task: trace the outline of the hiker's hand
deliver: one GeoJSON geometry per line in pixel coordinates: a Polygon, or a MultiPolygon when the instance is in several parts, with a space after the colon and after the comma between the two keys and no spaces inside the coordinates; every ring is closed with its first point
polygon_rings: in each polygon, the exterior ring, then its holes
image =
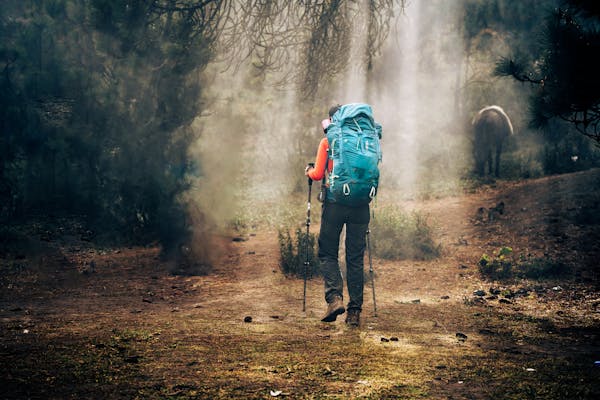
{"type": "Polygon", "coordinates": [[[315,168],[309,165],[307,165],[305,169],[305,175],[308,176],[309,176],[309,172],[315,168]]]}

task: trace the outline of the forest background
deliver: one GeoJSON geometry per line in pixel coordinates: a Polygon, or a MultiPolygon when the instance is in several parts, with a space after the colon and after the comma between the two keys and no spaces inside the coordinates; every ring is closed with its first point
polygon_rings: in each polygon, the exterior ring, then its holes
{"type": "Polygon", "coordinates": [[[383,186],[398,189],[408,197],[439,196],[469,187],[476,178],[472,175],[470,120],[483,105],[499,104],[509,113],[518,134],[511,138],[502,166],[504,179],[520,179],[598,167],[598,75],[593,69],[599,53],[598,7],[594,1],[526,1],[480,0],[411,2],[386,0],[285,2],[241,1],[30,0],[1,2],[0,17],[0,221],[4,227],[32,219],[77,216],[84,224],[82,231],[97,242],[143,244],[160,243],[166,257],[190,248],[196,263],[211,264],[207,233],[253,223],[252,218],[278,218],[290,196],[305,200],[303,166],[312,159],[321,134],[317,126],[331,104],[358,101],[370,102],[384,128],[383,186]],[[252,216],[246,211],[261,203],[268,213],[252,216]]]}

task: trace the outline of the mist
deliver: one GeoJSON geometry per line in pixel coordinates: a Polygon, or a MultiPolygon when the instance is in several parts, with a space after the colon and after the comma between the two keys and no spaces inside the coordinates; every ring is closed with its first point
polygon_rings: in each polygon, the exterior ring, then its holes
{"type": "MultiPolygon", "coordinates": [[[[486,51],[486,55],[471,55],[468,61],[463,28],[464,2],[430,1],[396,5],[381,49],[368,66],[365,62],[365,49],[368,44],[368,23],[367,2],[358,3],[352,11],[355,17],[347,39],[351,44],[345,68],[333,77],[323,72],[315,94],[307,99],[296,81],[285,81],[285,77],[302,76],[301,49],[297,50],[283,68],[261,75],[250,59],[238,63],[225,56],[225,61],[213,63],[207,71],[205,80],[209,86],[203,102],[208,107],[195,123],[199,139],[192,148],[192,153],[202,164],[202,176],[196,178],[195,185],[199,190],[193,194],[194,203],[215,219],[214,223],[222,228],[246,204],[257,203],[272,204],[272,212],[276,213],[286,206],[287,197],[304,189],[303,166],[313,160],[322,133],[318,127],[330,106],[337,103],[366,102],[372,105],[375,117],[383,126],[383,154],[381,194],[388,188],[404,197],[455,188],[471,166],[468,125],[475,111],[489,104],[509,104],[508,100],[490,96],[477,104],[470,104],[465,100],[469,82],[476,73],[489,76],[479,78],[491,81],[494,58],[500,51],[486,51]],[[476,63],[488,65],[484,69],[476,63]]],[[[514,105],[517,96],[506,93],[511,110],[521,108],[522,104],[514,105]]],[[[238,49],[241,54],[251,54],[252,48],[238,49]]]]}
{"type": "Polygon", "coordinates": [[[409,194],[428,187],[436,176],[450,182],[456,180],[462,171],[460,162],[466,158],[460,154],[466,149],[457,146],[461,136],[460,105],[457,97],[462,79],[463,45],[459,27],[461,2],[411,2],[398,17],[383,53],[381,63],[373,72],[378,83],[372,100],[385,131],[383,146],[385,157],[382,169],[384,184],[409,194]],[[449,152],[455,152],[458,157],[450,157],[449,152]],[[437,173],[444,171],[442,177],[437,173]]]}

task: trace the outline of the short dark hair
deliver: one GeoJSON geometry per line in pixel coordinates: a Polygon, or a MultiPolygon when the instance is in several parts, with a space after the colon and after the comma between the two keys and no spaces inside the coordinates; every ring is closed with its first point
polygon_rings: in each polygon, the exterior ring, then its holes
{"type": "Polygon", "coordinates": [[[328,113],[330,118],[341,108],[341,106],[340,104],[336,104],[330,108],[328,113]]]}

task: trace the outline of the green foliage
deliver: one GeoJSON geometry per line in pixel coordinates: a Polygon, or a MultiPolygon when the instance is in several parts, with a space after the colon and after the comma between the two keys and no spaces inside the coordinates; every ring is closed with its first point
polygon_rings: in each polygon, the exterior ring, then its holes
{"type": "Polygon", "coordinates": [[[525,148],[509,153],[504,154],[500,164],[500,168],[503,178],[510,179],[525,179],[538,178],[544,175],[544,171],[543,166],[539,159],[539,154],[530,150],[525,148]]]}
{"type": "Polygon", "coordinates": [[[4,72],[0,78],[0,120],[2,128],[0,139],[0,217],[5,220],[36,211],[51,214],[85,213],[90,225],[114,239],[143,243],[159,239],[165,248],[172,248],[187,240],[190,233],[188,217],[179,197],[188,187],[186,175],[195,169],[186,151],[195,137],[189,126],[196,114],[202,86],[195,73],[210,61],[210,43],[190,27],[190,15],[182,11],[167,11],[154,7],[151,2],[97,0],[86,2],[52,0],[41,2],[6,1],[0,11],[0,59],[4,72]]]}
{"type": "Polygon", "coordinates": [[[600,152],[597,147],[590,141],[583,136],[570,131],[564,124],[557,125],[552,124],[546,128],[544,133],[547,138],[547,142],[542,150],[540,151],[539,158],[546,174],[554,174],[572,172],[578,171],[600,166],[600,152]]]}
{"type": "Polygon", "coordinates": [[[566,123],[552,122],[543,130],[544,142],[540,140],[540,132],[534,131],[525,131],[510,137],[505,146],[505,151],[502,156],[500,169],[504,178],[509,179],[524,179],[537,178],[545,175],[575,172],[600,166],[600,151],[594,143],[582,135],[577,133],[566,123]]]}
{"type": "Polygon", "coordinates": [[[512,276],[512,268],[514,263],[513,252],[512,248],[508,247],[501,247],[492,257],[484,253],[478,263],[481,274],[492,279],[506,279],[512,276]]]}
{"type": "Polygon", "coordinates": [[[492,256],[483,253],[478,263],[479,270],[483,277],[492,280],[507,280],[517,278],[542,279],[559,277],[567,273],[567,268],[564,263],[547,258],[516,256],[511,247],[503,247],[495,251],[492,256]]]}
{"type": "MultiPolygon", "coordinates": [[[[277,229],[281,230],[281,227],[288,227],[297,225],[299,220],[306,217],[306,200],[304,193],[300,194],[286,195],[286,207],[281,207],[278,200],[259,198],[252,197],[252,193],[247,190],[242,190],[240,197],[235,203],[239,205],[236,211],[228,221],[229,227],[239,232],[247,232],[256,230],[258,228],[277,229]]],[[[320,212],[316,212],[314,194],[312,200],[313,211],[311,214],[311,222],[317,224],[320,222],[320,212]]]]}
{"type": "Polygon", "coordinates": [[[375,217],[371,219],[370,230],[371,248],[375,256],[386,259],[405,259],[428,260],[436,258],[441,254],[441,245],[434,242],[432,236],[432,230],[423,214],[417,212],[407,213],[394,206],[387,206],[377,209],[375,217]]]}
{"type": "MultiPolygon", "coordinates": [[[[274,106],[289,107],[278,94],[269,99],[260,81],[274,71],[273,78],[289,65],[296,64],[307,73],[299,72],[296,78],[284,74],[282,80],[295,79],[299,89],[312,95],[317,87],[328,93],[327,81],[345,68],[345,64],[327,63],[320,55],[325,48],[329,54],[343,55],[348,53],[350,27],[356,14],[365,12],[359,7],[345,7],[343,3],[283,2],[277,6],[265,1],[256,10],[239,2],[220,2],[112,0],[52,0],[36,1],[4,0],[0,10],[0,128],[0,221],[37,212],[51,214],[85,214],[94,228],[115,239],[145,242],[159,239],[165,248],[173,248],[189,239],[191,222],[181,196],[201,173],[187,151],[197,138],[190,125],[205,105],[198,100],[205,94],[204,70],[214,57],[217,40],[233,65],[244,62],[253,64],[244,80],[254,78],[256,86],[230,95],[259,117],[254,120],[258,132],[264,129],[266,119],[259,111],[271,101],[274,106]],[[311,73],[317,60],[320,74],[311,73]],[[331,20],[341,29],[332,29],[331,20]],[[249,101],[248,92],[257,97],[249,101]]],[[[289,129],[299,133],[294,144],[284,139],[285,150],[277,158],[297,163],[300,171],[305,162],[313,158],[317,142],[306,127],[309,119],[316,129],[315,112],[305,105],[306,117],[289,124],[289,129]]],[[[369,58],[382,47],[393,12],[394,3],[376,0],[369,13],[369,58]]],[[[315,101],[323,113],[328,106],[320,99],[315,101]]],[[[217,103],[227,98],[220,92],[217,103]]],[[[272,109],[273,122],[279,113],[272,109]]]]}
{"type": "Polygon", "coordinates": [[[467,53],[468,72],[465,77],[466,81],[461,99],[464,103],[463,107],[467,112],[465,120],[470,120],[474,113],[486,105],[494,104],[501,105],[509,115],[518,134],[522,131],[518,123],[524,116],[529,88],[516,82],[494,78],[494,65],[498,58],[498,54],[533,54],[535,45],[535,38],[539,37],[540,24],[540,10],[549,9],[556,6],[556,0],[525,0],[517,2],[509,2],[501,0],[465,0],[464,5],[463,32],[465,49],[467,53]]]}
{"type": "Polygon", "coordinates": [[[581,133],[591,138],[596,142],[600,142],[600,113],[598,107],[600,103],[600,82],[597,78],[596,58],[600,50],[600,35],[597,28],[600,17],[600,11],[594,2],[574,0],[566,0],[548,16],[541,39],[535,41],[538,47],[529,52],[533,56],[504,58],[498,61],[495,73],[500,76],[510,76],[519,81],[530,83],[538,87],[530,99],[530,124],[536,128],[546,127],[551,118],[558,118],[569,122],[581,133]]]}
{"type": "Polygon", "coordinates": [[[315,235],[311,233],[308,234],[299,227],[296,231],[296,238],[293,240],[288,229],[279,229],[278,234],[278,238],[280,250],[280,267],[284,274],[293,276],[304,277],[305,269],[305,263],[308,257],[309,266],[306,272],[308,279],[320,275],[320,263],[316,255],[315,240],[315,235]]]}
{"type": "Polygon", "coordinates": [[[562,276],[568,272],[568,268],[564,263],[547,258],[541,258],[538,257],[524,260],[519,264],[518,269],[517,276],[533,279],[553,278],[562,276]]]}

